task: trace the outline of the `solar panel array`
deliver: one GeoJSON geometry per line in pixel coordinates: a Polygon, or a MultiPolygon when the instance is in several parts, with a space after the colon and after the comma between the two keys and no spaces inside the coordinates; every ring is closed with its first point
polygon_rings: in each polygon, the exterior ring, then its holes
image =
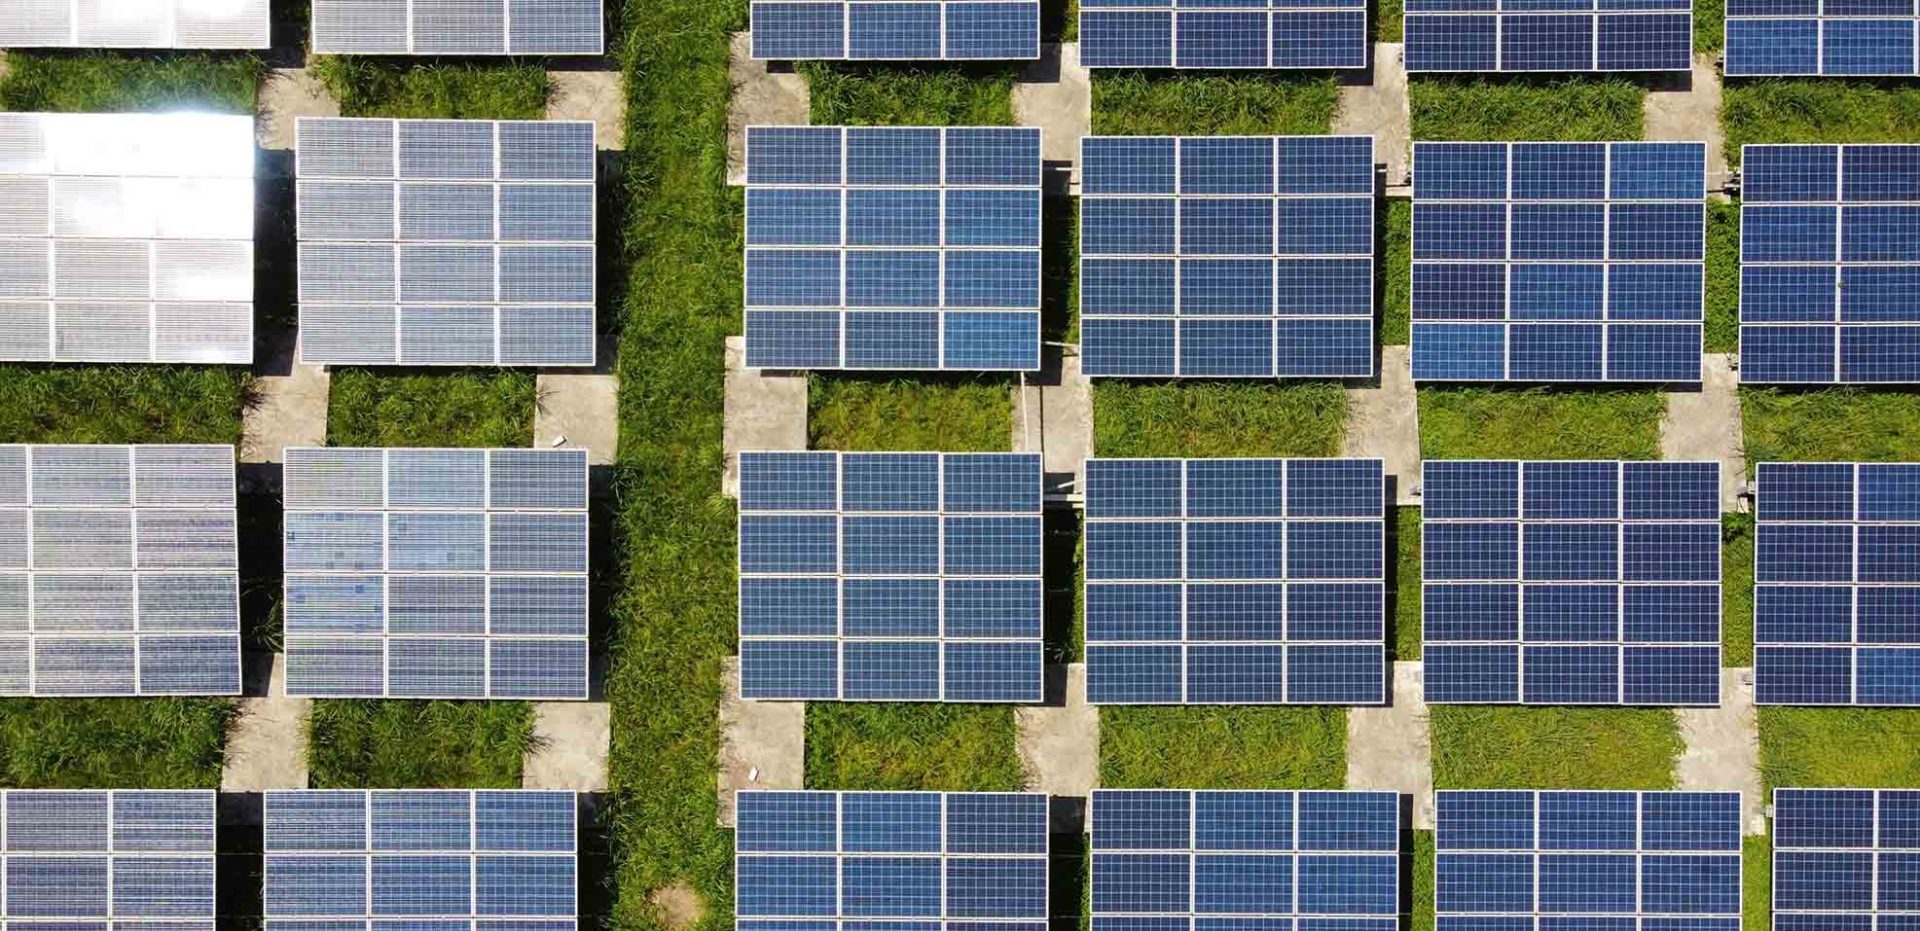
{"type": "Polygon", "coordinates": [[[1550,382],[1697,382],[1702,378],[1705,220],[1705,145],[1701,143],[1423,143],[1415,143],[1412,265],[1412,370],[1415,380],[1550,382]]]}
{"type": "Polygon", "coordinates": [[[1039,59],[1040,0],[756,0],[751,4],[753,57],[757,59],[907,60],[1039,59]]]}
{"type": "Polygon", "coordinates": [[[575,931],[577,908],[576,796],[570,792],[502,790],[300,790],[265,792],[263,899],[266,931],[375,931],[404,928],[438,931],[575,931]]]}
{"type": "Polygon", "coordinates": [[[1920,790],[1782,789],[1775,789],[1772,858],[1772,929],[1779,931],[1898,931],[1914,927],[1920,906],[1920,790]]]}
{"type": "Polygon", "coordinates": [[[1400,795],[1390,792],[1282,791],[1095,790],[1092,797],[1091,854],[1091,931],[1204,931],[1233,928],[1287,928],[1395,931],[1400,911],[1400,795]]]}
{"type": "Polygon", "coordinates": [[[1692,67],[1692,0],[1407,0],[1405,7],[1405,63],[1409,72],[1500,72],[1687,71],[1692,67]]]}
{"type": "Polygon", "coordinates": [[[1751,383],[1920,383],[1920,307],[1911,298],[1920,278],[1920,145],[1770,145],[1743,147],[1741,233],[1741,379],[1751,383]]]}
{"type": "Polygon", "coordinates": [[[249,363],[252,358],[252,304],[254,292],[254,145],[252,117],[199,114],[19,114],[0,114],[0,361],[249,363]]]}
{"type": "Polygon", "coordinates": [[[905,792],[745,791],[738,793],[735,870],[735,931],[869,931],[873,929],[911,929],[915,931],[1046,931],[1048,892],[1048,796],[1041,794],[905,792]]]}
{"type": "Polygon", "coordinates": [[[1715,705],[1719,704],[1721,583],[1719,465],[1711,462],[1427,461],[1423,478],[1423,608],[1425,697],[1433,703],[1715,705]]]}
{"type": "Polygon", "coordinates": [[[297,122],[300,356],[308,364],[437,366],[441,365],[590,366],[595,362],[595,156],[593,123],[303,118],[297,122]]]}
{"type": "Polygon", "coordinates": [[[1043,684],[1041,462],[1039,454],[747,452],[740,454],[739,540],[741,693],[746,699],[1033,702],[1041,700],[1043,684]]]}
{"type": "Polygon", "coordinates": [[[311,0],[312,49],[315,54],[426,55],[601,55],[604,50],[602,0],[311,0]]]}
{"type": "Polygon", "coordinates": [[[1448,931],[1523,931],[1574,928],[1615,931],[1737,931],[1741,928],[1742,866],[1741,798],[1738,792],[1526,791],[1441,791],[1436,794],[1435,910],[1439,928],[1448,931]]]}
{"type": "Polygon", "coordinates": [[[1757,465],[1754,640],[1757,701],[1764,704],[1825,705],[1920,705],[1920,534],[1920,464],[1788,463],[1768,462],[1757,465]]]}
{"type": "Polygon", "coordinates": [[[0,694],[43,696],[227,695],[240,692],[240,663],[234,450],[229,446],[32,446],[0,445],[0,694]]]}
{"type": "Polygon", "coordinates": [[[1374,163],[1372,137],[1089,137],[1083,141],[1081,216],[1081,369],[1091,376],[1287,377],[1368,377],[1373,371],[1374,163]]]}
{"type": "Polygon", "coordinates": [[[587,462],[585,450],[289,448],[285,449],[285,595],[283,606],[288,695],[314,697],[585,699],[588,691],[588,565],[587,462]]]}
{"type": "Polygon", "coordinates": [[[4,905],[0,914],[11,928],[71,931],[214,931],[216,914],[215,793],[211,791],[143,790],[98,791],[10,790],[0,794],[0,808],[4,808],[4,905]]]}
{"type": "Polygon", "coordinates": [[[1084,551],[1088,700],[1094,703],[1238,703],[1377,704],[1385,701],[1384,593],[1385,484],[1382,461],[1367,459],[1087,459],[1084,551]]]}
{"type": "Polygon", "coordinates": [[[756,369],[1037,370],[1039,364],[1041,176],[1040,130],[1032,128],[753,127],[747,129],[746,365],[756,369]]]}
{"type": "Polygon", "coordinates": [[[99,2],[95,0],[15,0],[0,8],[0,48],[151,48],[216,49],[267,48],[270,44],[269,0],[144,0],[128,3],[99,2]]]}
{"type": "Polygon", "coordinates": [[[1912,76],[1916,74],[1915,9],[1912,0],[1732,0],[1726,5],[1724,71],[1732,76],[1793,75],[1912,76]]]}
{"type": "Polygon", "coordinates": [[[1364,69],[1369,63],[1368,26],[1366,0],[1081,0],[1078,27],[1081,65],[1090,67],[1213,69],[1364,69]]]}

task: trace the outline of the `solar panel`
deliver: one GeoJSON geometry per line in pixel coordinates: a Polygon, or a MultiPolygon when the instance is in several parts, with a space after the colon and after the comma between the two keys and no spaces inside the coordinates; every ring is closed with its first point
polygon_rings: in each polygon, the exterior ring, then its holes
{"type": "Polygon", "coordinates": [[[739,538],[741,694],[747,699],[990,702],[1037,702],[1043,698],[1041,461],[1038,454],[747,452],[740,454],[739,538]]]}
{"type": "Polygon", "coordinates": [[[1303,791],[1096,790],[1092,797],[1091,931],[1208,931],[1236,929],[1336,929],[1343,931],[1396,931],[1400,909],[1400,795],[1391,792],[1303,791]]]}
{"type": "Polygon", "coordinates": [[[315,54],[422,55],[601,55],[604,51],[602,0],[311,0],[312,49],[315,54]]]}
{"type": "Polygon", "coordinates": [[[285,449],[283,617],[288,695],[309,697],[585,699],[588,691],[588,568],[587,459],[585,450],[290,448],[285,449]]]}
{"type": "Polygon", "coordinates": [[[1203,0],[1081,0],[1078,29],[1081,63],[1087,67],[1214,69],[1365,69],[1369,63],[1368,25],[1365,0],[1203,0]]]}
{"type": "Polygon", "coordinates": [[[1040,55],[1040,0],[756,0],[751,4],[753,57],[757,59],[880,60],[1038,59],[1040,55]]]}
{"type": "Polygon", "coordinates": [[[246,363],[252,360],[252,302],[254,290],[254,146],[252,117],[199,114],[19,114],[0,114],[0,361],[246,363]]]}
{"type": "Polygon", "coordinates": [[[591,366],[595,360],[595,156],[593,123],[303,118],[297,124],[300,356],[308,364],[440,366],[454,365],[591,366]]]}
{"type": "Polygon", "coordinates": [[[97,0],[12,0],[0,8],[0,48],[150,48],[217,49],[265,48],[271,46],[269,0],[142,0],[138,2],[101,2],[97,0]]]}
{"type": "Polygon", "coordinates": [[[1916,75],[1915,10],[1911,0],[1871,0],[1862,3],[1843,0],[1734,0],[1726,5],[1724,71],[1731,76],[1790,75],[1911,76],[1916,75]]]}
{"type": "Polygon", "coordinates": [[[263,904],[267,931],[575,931],[577,910],[576,796],[570,792],[502,790],[303,790],[265,792],[263,904]]]}
{"type": "Polygon", "coordinates": [[[1405,0],[1405,63],[1409,72],[1500,72],[1687,71],[1692,67],[1692,0],[1405,0]]]}
{"type": "Polygon", "coordinates": [[[1425,695],[1429,703],[1717,705],[1719,701],[1721,588],[1719,463],[1709,462],[1487,461],[1426,461],[1423,476],[1423,607],[1425,695]]]}
{"type": "Polygon", "coordinates": [[[741,791],[739,795],[735,839],[735,929],[745,931],[1046,931],[1048,894],[1048,798],[1044,794],[895,792],[741,791]]]}
{"type": "Polygon", "coordinates": [[[1920,145],[1767,145],[1743,147],[1741,235],[1741,379],[1750,383],[1920,383],[1920,308],[1911,299],[1920,273],[1920,145]]]}
{"type": "Polygon", "coordinates": [[[1415,380],[1547,382],[1699,382],[1703,349],[1705,211],[1705,143],[1607,143],[1415,143],[1412,251],[1412,373],[1415,380]]]}
{"type": "Polygon", "coordinates": [[[1041,174],[1040,129],[1028,128],[755,127],[747,129],[745,321],[746,365],[754,369],[1035,370],[1039,369],[1041,174]]]}
{"type": "Polygon", "coordinates": [[[1088,700],[1097,704],[1380,704],[1386,700],[1384,637],[1384,478],[1382,461],[1369,459],[1090,459],[1086,461],[1084,566],[1088,700]]]}
{"type": "Polygon", "coordinates": [[[1772,928],[1776,931],[1896,931],[1914,926],[1920,903],[1920,791],[1904,790],[1776,788],[1775,792],[1772,867],[1772,928]]]}
{"type": "Polygon", "coordinates": [[[1920,706],[1920,594],[1920,464],[1792,463],[1766,462],[1757,466],[1754,636],[1756,701],[1763,704],[1920,706]]]}
{"type": "Polygon", "coordinates": [[[1742,867],[1741,798],[1738,792],[1526,791],[1438,791],[1435,845],[1435,911],[1441,931],[1520,931],[1533,928],[1593,931],[1738,931],[1741,927],[1742,867]]]}
{"type": "Polygon", "coordinates": [[[6,843],[0,857],[5,872],[3,917],[11,927],[52,931],[214,931],[216,906],[215,793],[211,791],[83,791],[15,789],[0,794],[6,843]]]}
{"type": "Polygon", "coordinates": [[[1083,140],[1081,216],[1081,369],[1090,376],[1307,378],[1368,377],[1373,373],[1374,158],[1372,137],[1090,137],[1083,140]]]}

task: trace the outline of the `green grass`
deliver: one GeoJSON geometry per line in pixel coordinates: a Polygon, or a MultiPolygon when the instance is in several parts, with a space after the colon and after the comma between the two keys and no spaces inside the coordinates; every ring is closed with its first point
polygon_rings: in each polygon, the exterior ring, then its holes
{"type": "Polygon", "coordinates": [[[450,701],[316,700],[308,729],[310,778],[314,788],[520,788],[523,759],[533,740],[533,713],[529,703],[510,701],[454,702],[450,701]]]}
{"type": "Polygon", "coordinates": [[[1729,165],[1739,167],[1741,145],[1767,143],[1907,142],[1920,137],[1920,87],[1834,79],[1740,79],[1727,81],[1723,91],[1722,123],[1725,134],[1725,149],[1729,165]]]}
{"type": "Polygon", "coordinates": [[[1401,42],[1403,38],[1403,0],[1376,0],[1374,10],[1372,42],[1381,43],[1401,42]]]}
{"type": "Polygon", "coordinates": [[[1695,0],[1693,9],[1694,29],[1693,52],[1697,54],[1720,51],[1723,45],[1725,0],[1695,0]]]}
{"type": "Polygon", "coordinates": [[[816,375],[809,379],[809,448],[849,451],[1007,451],[1011,445],[1011,386],[1006,380],[992,377],[923,379],[847,377],[816,375]]]}
{"type": "Polygon", "coordinates": [[[1408,345],[1410,341],[1411,311],[1410,306],[1411,284],[1411,200],[1395,198],[1387,200],[1382,223],[1380,306],[1378,315],[1381,322],[1379,340],[1382,345],[1408,345]]]}
{"type": "Polygon", "coordinates": [[[1408,926],[1409,931],[1433,931],[1435,924],[1434,880],[1435,876],[1435,845],[1434,832],[1430,830],[1412,831],[1411,858],[1412,886],[1408,926]]]}
{"type": "Polygon", "coordinates": [[[813,125],[970,126],[1013,125],[1011,95],[1016,69],[998,66],[967,66],[959,69],[805,63],[799,68],[810,84],[810,120],[813,125]]]}
{"type": "Polygon", "coordinates": [[[1104,706],[1100,708],[1100,785],[1107,788],[1286,789],[1343,789],[1346,770],[1346,709],[1333,707],[1219,706],[1104,706]]]}
{"type": "Polygon", "coordinates": [[[1523,141],[1532,140],[1583,141],[1637,140],[1642,137],[1644,89],[1625,79],[1549,78],[1462,78],[1414,79],[1409,85],[1412,138],[1424,141],[1523,141]]]}
{"type": "Polygon", "coordinates": [[[1518,459],[1658,459],[1659,427],[1666,401],[1658,391],[1455,388],[1426,388],[1418,391],[1420,442],[1423,459],[1513,458],[1518,459]]]}
{"type": "Polygon", "coordinates": [[[442,374],[391,374],[369,370],[346,368],[333,371],[330,393],[328,435],[331,446],[524,447],[531,445],[537,392],[535,375],[522,371],[465,371],[442,374]]]}
{"type": "Polygon", "coordinates": [[[1683,748],[1674,714],[1668,709],[1437,705],[1431,709],[1434,786],[1443,789],[1516,788],[1557,789],[1671,789],[1673,762],[1683,748]]]}
{"type": "Polygon", "coordinates": [[[323,55],[315,60],[314,73],[340,103],[343,116],[356,117],[538,120],[544,118],[549,87],[544,68],[531,65],[479,65],[457,64],[399,65],[365,58],[323,55]]]}
{"type": "MultiPolygon", "coordinates": [[[[1399,507],[1397,511],[1394,532],[1394,545],[1397,553],[1391,612],[1395,626],[1389,638],[1394,647],[1390,659],[1397,661],[1412,661],[1420,659],[1422,654],[1422,592],[1421,509],[1417,507],[1399,507]]],[[[1401,476],[1399,481],[1415,481],[1414,476],[1401,476]]]]}
{"type": "Polygon", "coordinates": [[[1761,707],[1758,712],[1761,776],[1768,791],[1778,787],[1908,787],[1920,784],[1920,716],[1904,709],[1761,707]]]}
{"type": "Polygon", "coordinates": [[[1338,104],[1338,89],[1332,77],[1314,73],[1232,72],[1220,74],[1120,71],[1101,71],[1093,78],[1093,133],[1100,135],[1317,135],[1328,132],[1338,104]]]}
{"type": "Polygon", "coordinates": [[[1101,457],[1219,457],[1274,456],[1325,457],[1338,455],[1348,405],[1345,390],[1337,383],[1137,382],[1102,379],[1093,385],[1094,448],[1101,457]]]}
{"type": "Polygon", "coordinates": [[[254,113],[259,82],[266,70],[262,61],[250,55],[172,54],[149,57],[136,57],[108,53],[46,54],[12,51],[6,56],[10,72],[0,83],[0,110],[19,112],[109,112],[193,109],[245,114],[254,113]]]}
{"type": "Polygon", "coordinates": [[[852,790],[1018,791],[1023,781],[1017,751],[1013,708],[1004,705],[815,703],[806,706],[806,783],[808,788],[852,790]]]}
{"type": "Polygon", "coordinates": [[[1705,351],[1711,353],[1731,353],[1737,351],[1739,332],[1739,252],[1740,208],[1738,204],[1708,201],[1705,273],[1705,351]]]}
{"type": "Polygon", "coordinates": [[[1722,545],[1723,567],[1722,592],[1723,607],[1722,616],[1723,665],[1727,667],[1749,667],[1753,661],[1753,636],[1754,556],[1753,519],[1750,514],[1729,514],[1722,517],[1722,545]]]}
{"type": "Polygon", "coordinates": [[[251,376],[240,370],[214,367],[103,365],[45,367],[0,365],[0,442],[57,443],[199,443],[238,444],[242,433],[242,411],[250,395],[251,376]]]}
{"type": "Polygon", "coordinates": [[[1854,388],[1835,388],[1819,390],[1775,389],[1743,389],[1740,393],[1748,468],[1762,461],[1902,461],[1914,458],[1914,438],[1920,435],[1920,393],[1854,388]]]}
{"type": "Polygon", "coordinates": [[[221,782],[223,738],[237,713],[237,703],[229,699],[187,698],[0,700],[0,786],[32,788],[217,788],[221,782]]]}
{"type": "Polygon", "coordinates": [[[1743,837],[1743,928],[1747,931],[1771,931],[1772,857],[1772,843],[1769,835],[1743,837]]]}

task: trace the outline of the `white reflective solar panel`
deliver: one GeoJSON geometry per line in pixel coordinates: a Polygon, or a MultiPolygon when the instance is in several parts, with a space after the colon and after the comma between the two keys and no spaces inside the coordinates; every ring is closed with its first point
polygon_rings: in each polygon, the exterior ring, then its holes
{"type": "Polygon", "coordinates": [[[502,55],[507,54],[598,55],[604,52],[602,0],[312,0],[312,46],[316,54],[502,55]]]}
{"type": "Polygon", "coordinates": [[[213,931],[215,915],[215,793],[211,791],[10,790],[0,794],[0,828],[4,828],[4,907],[0,912],[10,927],[70,931],[213,931]]]}
{"type": "Polygon", "coordinates": [[[289,695],[314,697],[581,699],[587,698],[588,527],[585,450],[291,448],[285,450],[285,596],[283,607],[289,695]]]}
{"type": "Polygon", "coordinates": [[[153,48],[208,49],[266,48],[271,46],[269,0],[10,0],[0,6],[0,47],[153,48]]]}
{"type": "Polygon", "coordinates": [[[589,122],[525,122],[334,119],[300,119],[297,150],[300,319],[300,358],[310,364],[438,366],[442,365],[589,366],[595,362],[595,126],[589,122]]]}
{"type": "Polygon", "coordinates": [[[251,363],[252,356],[254,157],[252,118],[205,114],[21,114],[0,114],[0,361],[73,362],[251,363]]]}
{"type": "Polygon", "coordinates": [[[0,694],[42,696],[228,695],[239,693],[238,592],[234,452],[231,446],[9,446],[0,446],[0,694]]]}

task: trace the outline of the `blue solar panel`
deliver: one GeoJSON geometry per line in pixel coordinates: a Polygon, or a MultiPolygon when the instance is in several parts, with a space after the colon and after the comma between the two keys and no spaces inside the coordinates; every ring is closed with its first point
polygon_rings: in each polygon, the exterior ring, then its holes
{"type": "Polygon", "coordinates": [[[1769,145],[1743,147],[1741,281],[1741,379],[1753,383],[1920,383],[1920,307],[1911,300],[1920,275],[1920,145],[1769,145]]]}
{"type": "Polygon", "coordinates": [[[1701,377],[1704,296],[1705,148],[1702,143],[1416,143],[1412,256],[1412,373],[1416,380],[1546,382],[1698,382],[1701,377]]]}
{"type": "Polygon", "coordinates": [[[1691,0],[1405,0],[1405,61],[1409,72],[1567,72],[1590,71],[1685,71],[1691,67],[1693,25],[1691,0]]]}
{"type": "Polygon", "coordinates": [[[1885,76],[1916,74],[1915,9],[1912,0],[1732,0],[1726,6],[1724,70],[1731,76],[1782,75],[1885,76]]]}
{"type": "Polygon", "coordinates": [[[1423,476],[1423,620],[1426,699],[1436,703],[1715,705],[1719,701],[1720,581],[1719,465],[1706,462],[1428,461],[1423,476]]]}
{"type": "Polygon", "coordinates": [[[1740,794],[1731,792],[1531,791],[1479,790],[1436,793],[1435,905],[1438,927],[1450,931],[1551,928],[1585,931],[1739,931],[1742,898],[1740,794]]]}
{"type": "Polygon", "coordinates": [[[1028,128],[946,128],[748,127],[745,361],[752,368],[904,370],[1036,370],[1039,366],[1041,169],[1040,130],[1028,128]]]}
{"type": "Polygon", "coordinates": [[[1042,794],[899,792],[744,791],[738,794],[735,909],[737,931],[943,931],[1007,931],[1045,931],[1047,914],[1048,799],[1042,794]]]}
{"type": "Polygon", "coordinates": [[[751,6],[753,58],[783,60],[922,60],[1033,59],[1039,58],[1040,0],[754,0],[751,6]]]}
{"type": "Polygon", "coordinates": [[[1090,376],[1307,378],[1370,377],[1373,371],[1374,166],[1371,137],[1090,137],[1083,140],[1081,218],[1081,369],[1090,376]]]}
{"type": "Polygon", "coordinates": [[[1802,789],[1780,788],[1774,794],[1774,823],[1772,909],[1776,931],[1871,931],[1876,926],[1891,931],[1911,929],[1920,910],[1920,790],[1802,789]]]}
{"type": "Polygon", "coordinates": [[[1093,931],[1194,931],[1291,928],[1337,928],[1343,931],[1395,931],[1399,912],[1400,796],[1391,792],[1303,791],[1096,790],[1091,799],[1091,906],[1093,931]]]}
{"type": "Polygon", "coordinates": [[[746,453],[741,454],[740,535],[740,621],[742,694],[746,699],[1031,702],[1042,698],[1041,462],[1038,454],[841,453],[746,453]]]}
{"type": "Polygon", "coordinates": [[[4,906],[0,914],[11,927],[92,931],[213,931],[215,924],[215,793],[208,791],[127,791],[10,790],[0,794],[0,829],[4,829],[4,906]]]}
{"type": "Polygon", "coordinates": [[[1760,463],[1757,468],[1755,643],[1756,700],[1762,704],[1920,706],[1920,534],[1920,464],[1795,463],[1760,463]]]}
{"type": "Polygon", "coordinates": [[[1230,69],[1360,69],[1369,66],[1366,0],[1080,0],[1080,61],[1087,67],[1230,69]]]}
{"type": "Polygon", "coordinates": [[[1384,477],[1380,460],[1177,459],[1087,459],[1086,467],[1085,555],[1088,693],[1091,703],[1231,703],[1377,704],[1385,701],[1384,608],[1384,477]]]}

